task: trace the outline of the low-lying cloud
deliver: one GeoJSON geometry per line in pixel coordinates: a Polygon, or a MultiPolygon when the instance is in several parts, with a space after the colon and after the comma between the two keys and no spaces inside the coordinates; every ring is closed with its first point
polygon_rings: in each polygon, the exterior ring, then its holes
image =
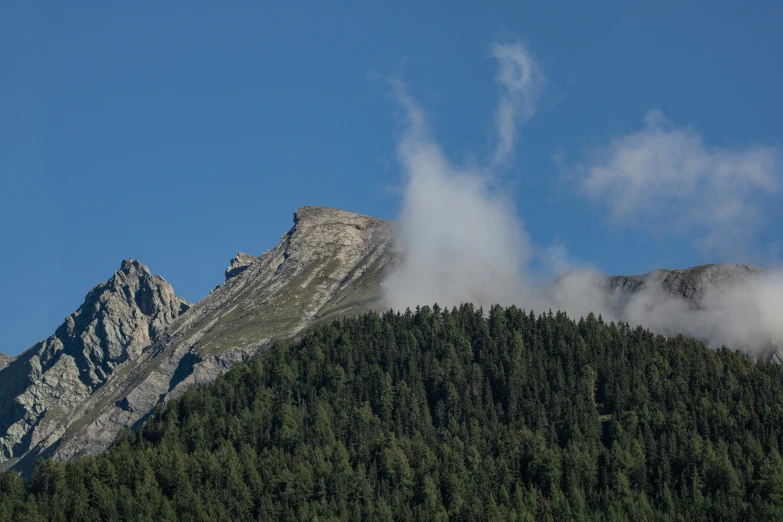
{"type": "Polygon", "coordinates": [[[590,312],[601,313],[605,320],[625,321],[633,325],[642,325],[656,332],[668,335],[681,334],[701,340],[712,347],[726,346],[766,358],[776,352],[783,357],[783,273],[776,271],[746,273],[741,269],[730,280],[705,285],[695,302],[690,302],[672,293],[663,286],[658,274],[652,272],[645,281],[642,289],[631,294],[621,289],[609,289],[605,275],[596,272],[574,271],[562,276],[547,290],[544,302],[554,308],[566,310],[571,316],[583,316],[590,312]]]}
{"type": "MultiPolygon", "coordinates": [[[[664,290],[656,276],[646,280],[643,290],[633,294],[609,289],[605,275],[586,269],[571,270],[580,263],[571,259],[564,244],[556,243],[546,249],[535,249],[511,200],[495,186],[502,169],[512,164],[519,128],[535,114],[537,98],[546,80],[532,55],[519,43],[494,44],[491,54],[497,61],[498,104],[494,113],[496,146],[485,163],[458,164],[447,157],[428,128],[425,112],[400,80],[391,81],[393,96],[404,112],[396,154],[406,179],[397,231],[403,251],[403,264],[383,282],[386,301],[395,310],[435,303],[451,306],[470,301],[479,305],[512,304],[533,310],[562,309],[575,318],[595,311],[609,320],[621,320],[643,325],[661,333],[680,333],[699,338],[713,346],[725,345],[758,353],[780,346],[783,339],[783,274],[774,272],[703,289],[698,308],[664,290]],[[550,271],[565,274],[551,284],[530,278],[528,264],[533,257],[550,260],[550,271]]],[[[762,220],[764,198],[780,190],[778,149],[756,146],[740,150],[710,149],[693,129],[675,127],[658,111],[648,112],[643,130],[614,139],[578,167],[582,188],[592,198],[605,204],[610,221],[660,232],[680,233],[687,231],[699,234],[698,246],[706,250],[727,248],[756,232],[762,220]]]]}

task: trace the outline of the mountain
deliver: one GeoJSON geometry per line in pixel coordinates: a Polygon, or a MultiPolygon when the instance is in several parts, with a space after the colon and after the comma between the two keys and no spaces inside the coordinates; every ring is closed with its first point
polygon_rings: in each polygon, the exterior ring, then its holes
{"type": "MultiPolygon", "coordinates": [[[[64,460],[103,452],[123,428],[140,426],[158,405],[180,396],[192,385],[207,385],[238,362],[245,362],[270,345],[274,339],[298,336],[307,327],[342,316],[384,308],[381,282],[401,262],[402,250],[395,240],[392,222],[336,209],[307,206],[295,211],[293,227],[282,236],[277,246],[257,257],[239,252],[225,271],[225,282],[193,306],[176,296],[168,283],[137,261],[127,259],[112,277],[89,292],[83,305],[60,326],[53,336],[13,359],[0,356],[0,468],[12,467],[29,472],[39,455],[64,460]]],[[[748,265],[709,265],[683,270],[659,270],[640,276],[611,276],[604,281],[609,289],[630,295],[655,284],[697,306],[705,287],[751,276],[762,270],[748,265]]]]}
{"type": "Polygon", "coordinates": [[[182,394],[191,385],[209,383],[235,363],[245,361],[268,345],[272,339],[293,336],[312,324],[381,306],[381,282],[385,272],[398,262],[399,252],[394,245],[391,222],[334,209],[304,206],[294,213],[294,225],[276,247],[257,258],[240,252],[225,272],[226,281],[194,306],[177,300],[168,285],[137,262],[128,262],[109,280],[91,291],[82,307],[50,339],[31,348],[0,373],[0,410],[4,415],[0,429],[3,452],[0,463],[29,471],[38,455],[66,459],[103,452],[121,429],[139,424],[160,404],[182,394]],[[158,281],[167,291],[136,284],[142,273],[144,281],[158,281]],[[94,312],[94,302],[108,303],[94,312]],[[147,296],[166,295],[157,302],[147,296]],[[84,324],[96,324],[86,331],[84,324]]]}
{"type": "Polygon", "coordinates": [[[2,353],[0,353],[0,370],[1,370],[7,366],[15,359],[2,353]]]}
{"type": "Polygon", "coordinates": [[[40,342],[14,359],[4,359],[5,366],[0,372],[0,462],[5,467],[12,465],[25,455],[40,453],[58,442],[67,429],[81,414],[87,400],[127,366],[140,358],[145,348],[191,305],[175,295],[170,285],[160,276],[152,275],[144,265],[134,260],[126,260],[110,279],[93,288],[77,311],[70,315],[51,337],[40,342]]]}

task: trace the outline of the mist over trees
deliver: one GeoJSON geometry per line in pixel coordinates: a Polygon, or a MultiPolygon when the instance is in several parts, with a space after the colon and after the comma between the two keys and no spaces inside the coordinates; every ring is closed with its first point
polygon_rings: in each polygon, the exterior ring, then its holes
{"type": "Polygon", "coordinates": [[[514,307],[493,307],[488,314],[465,304],[458,309],[422,308],[408,313],[367,314],[310,329],[298,342],[279,342],[247,365],[237,366],[209,387],[191,389],[182,397],[159,409],[138,433],[125,431],[108,453],[67,463],[40,460],[27,484],[11,471],[0,476],[0,520],[538,520],[783,520],[783,365],[758,363],[727,349],[713,350],[681,336],[667,338],[624,323],[608,323],[593,315],[575,322],[562,313],[537,315],[514,307]]]}

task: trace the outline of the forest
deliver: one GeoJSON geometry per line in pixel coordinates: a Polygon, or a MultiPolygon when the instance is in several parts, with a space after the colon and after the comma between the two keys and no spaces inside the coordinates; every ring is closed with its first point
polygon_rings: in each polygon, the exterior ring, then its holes
{"type": "Polygon", "coordinates": [[[234,367],[210,386],[194,388],[157,410],[138,431],[124,431],[107,453],[66,463],[41,459],[27,481],[11,470],[0,475],[0,521],[196,521],[249,520],[313,521],[494,520],[527,521],[600,520],[612,521],[783,520],[783,365],[756,362],[730,349],[712,350],[684,336],[666,337],[623,323],[607,323],[592,314],[576,321],[559,312],[538,315],[513,307],[484,310],[468,305],[450,309],[434,306],[403,312],[370,313],[314,327],[295,340],[279,341],[247,364],[234,367]]]}

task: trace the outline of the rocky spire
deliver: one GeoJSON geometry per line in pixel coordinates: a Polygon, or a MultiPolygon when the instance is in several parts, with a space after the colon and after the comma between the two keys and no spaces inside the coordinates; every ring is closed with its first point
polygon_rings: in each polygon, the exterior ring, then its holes
{"type": "Polygon", "coordinates": [[[159,275],[152,275],[147,267],[137,260],[126,259],[109,280],[94,287],[87,295],[84,302],[75,313],[70,314],[54,335],[61,343],[65,352],[73,356],[86,375],[84,381],[90,387],[99,386],[116,365],[137,357],[145,347],[149,346],[154,338],[179,315],[189,308],[190,304],[175,295],[169,283],[159,275]]]}

